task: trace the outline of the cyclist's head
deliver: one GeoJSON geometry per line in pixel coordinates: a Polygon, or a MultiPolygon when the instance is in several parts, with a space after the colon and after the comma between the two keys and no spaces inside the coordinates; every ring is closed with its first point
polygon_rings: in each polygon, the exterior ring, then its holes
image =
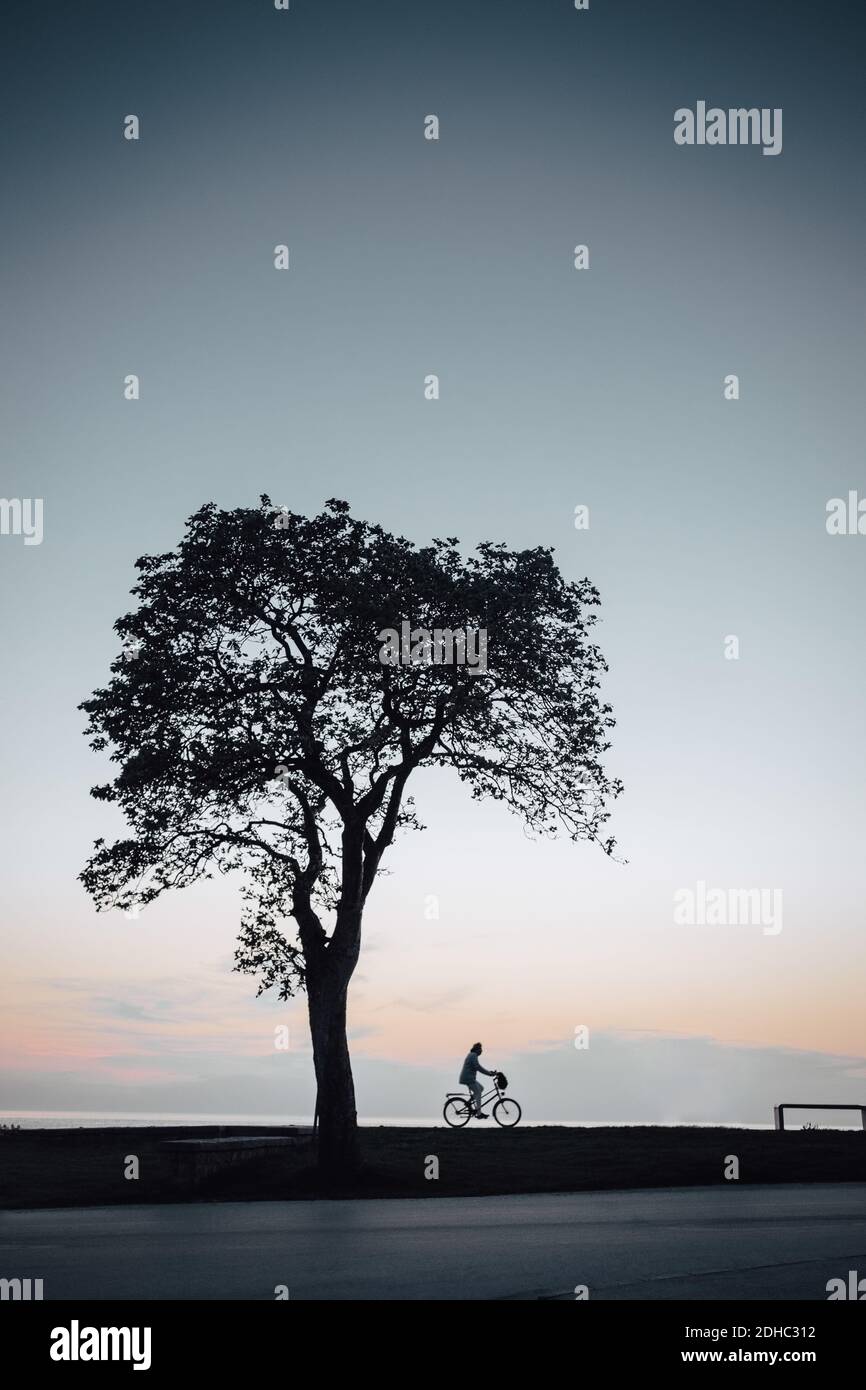
{"type": "Polygon", "coordinates": [[[470,1048],[471,1052],[480,1054],[483,1050],[481,1042],[477,1042],[470,1048]]]}

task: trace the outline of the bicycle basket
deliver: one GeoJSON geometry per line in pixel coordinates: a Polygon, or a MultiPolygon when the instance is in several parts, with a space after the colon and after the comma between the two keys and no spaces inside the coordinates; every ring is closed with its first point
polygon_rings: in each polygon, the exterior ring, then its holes
{"type": "Polygon", "coordinates": [[[507,1088],[508,1082],[507,1078],[503,1072],[497,1072],[495,1079],[499,1089],[503,1091],[507,1088]]]}

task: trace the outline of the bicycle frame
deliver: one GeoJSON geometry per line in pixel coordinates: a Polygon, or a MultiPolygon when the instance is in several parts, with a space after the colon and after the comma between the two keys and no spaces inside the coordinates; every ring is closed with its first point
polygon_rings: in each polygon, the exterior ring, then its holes
{"type": "MultiPolygon", "coordinates": [[[[478,1106],[483,1109],[484,1105],[494,1098],[500,1099],[504,1096],[495,1082],[486,1093],[482,1091],[482,1095],[478,1106]]],[[[475,1101],[474,1092],[471,1091],[466,1099],[468,1104],[474,1107],[475,1101]]]]}

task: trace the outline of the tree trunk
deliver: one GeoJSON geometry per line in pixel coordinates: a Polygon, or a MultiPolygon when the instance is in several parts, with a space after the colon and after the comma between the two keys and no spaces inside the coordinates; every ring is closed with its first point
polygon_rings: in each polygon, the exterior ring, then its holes
{"type": "Polygon", "coordinates": [[[327,960],[313,978],[308,978],[308,1001],[317,1089],[318,1140],[317,1159],[320,1173],[329,1180],[351,1178],[361,1164],[354,1087],[346,1031],[346,1013],[348,985],[354,965],[340,960],[327,960]]]}

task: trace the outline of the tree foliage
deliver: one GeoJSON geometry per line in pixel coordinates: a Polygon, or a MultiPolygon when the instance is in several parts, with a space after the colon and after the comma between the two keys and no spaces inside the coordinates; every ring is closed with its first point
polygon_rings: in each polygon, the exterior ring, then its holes
{"type": "Polygon", "coordinates": [[[487,542],[465,557],[453,537],[420,548],[350,514],[347,503],[332,499],[316,518],[276,511],[266,495],[259,507],[225,511],[209,503],[193,514],[177,550],[137,561],[136,608],[115,624],[124,646],[107,684],[84,703],[93,749],[109,752],[117,774],[92,794],[121,808],[131,833],[111,845],[99,840],[81,879],[99,907],[130,907],[219,872],[243,871],[246,904],[235,964],[287,998],[303,985],[313,962],[341,949],[340,911],[361,912],[386,850],[401,828],[417,825],[406,782],[417,767],[450,766],[476,797],[504,801],[533,833],[596,841],[610,855],[614,841],[605,834],[610,801],[621,789],[601,766],[614,719],[598,688],[606,664],[591,635],[599,599],[590,581],[565,582],[547,548],[515,551],[487,542]],[[387,665],[380,658],[381,632],[405,621],[418,628],[487,630],[487,672],[455,664],[387,665]]]}

